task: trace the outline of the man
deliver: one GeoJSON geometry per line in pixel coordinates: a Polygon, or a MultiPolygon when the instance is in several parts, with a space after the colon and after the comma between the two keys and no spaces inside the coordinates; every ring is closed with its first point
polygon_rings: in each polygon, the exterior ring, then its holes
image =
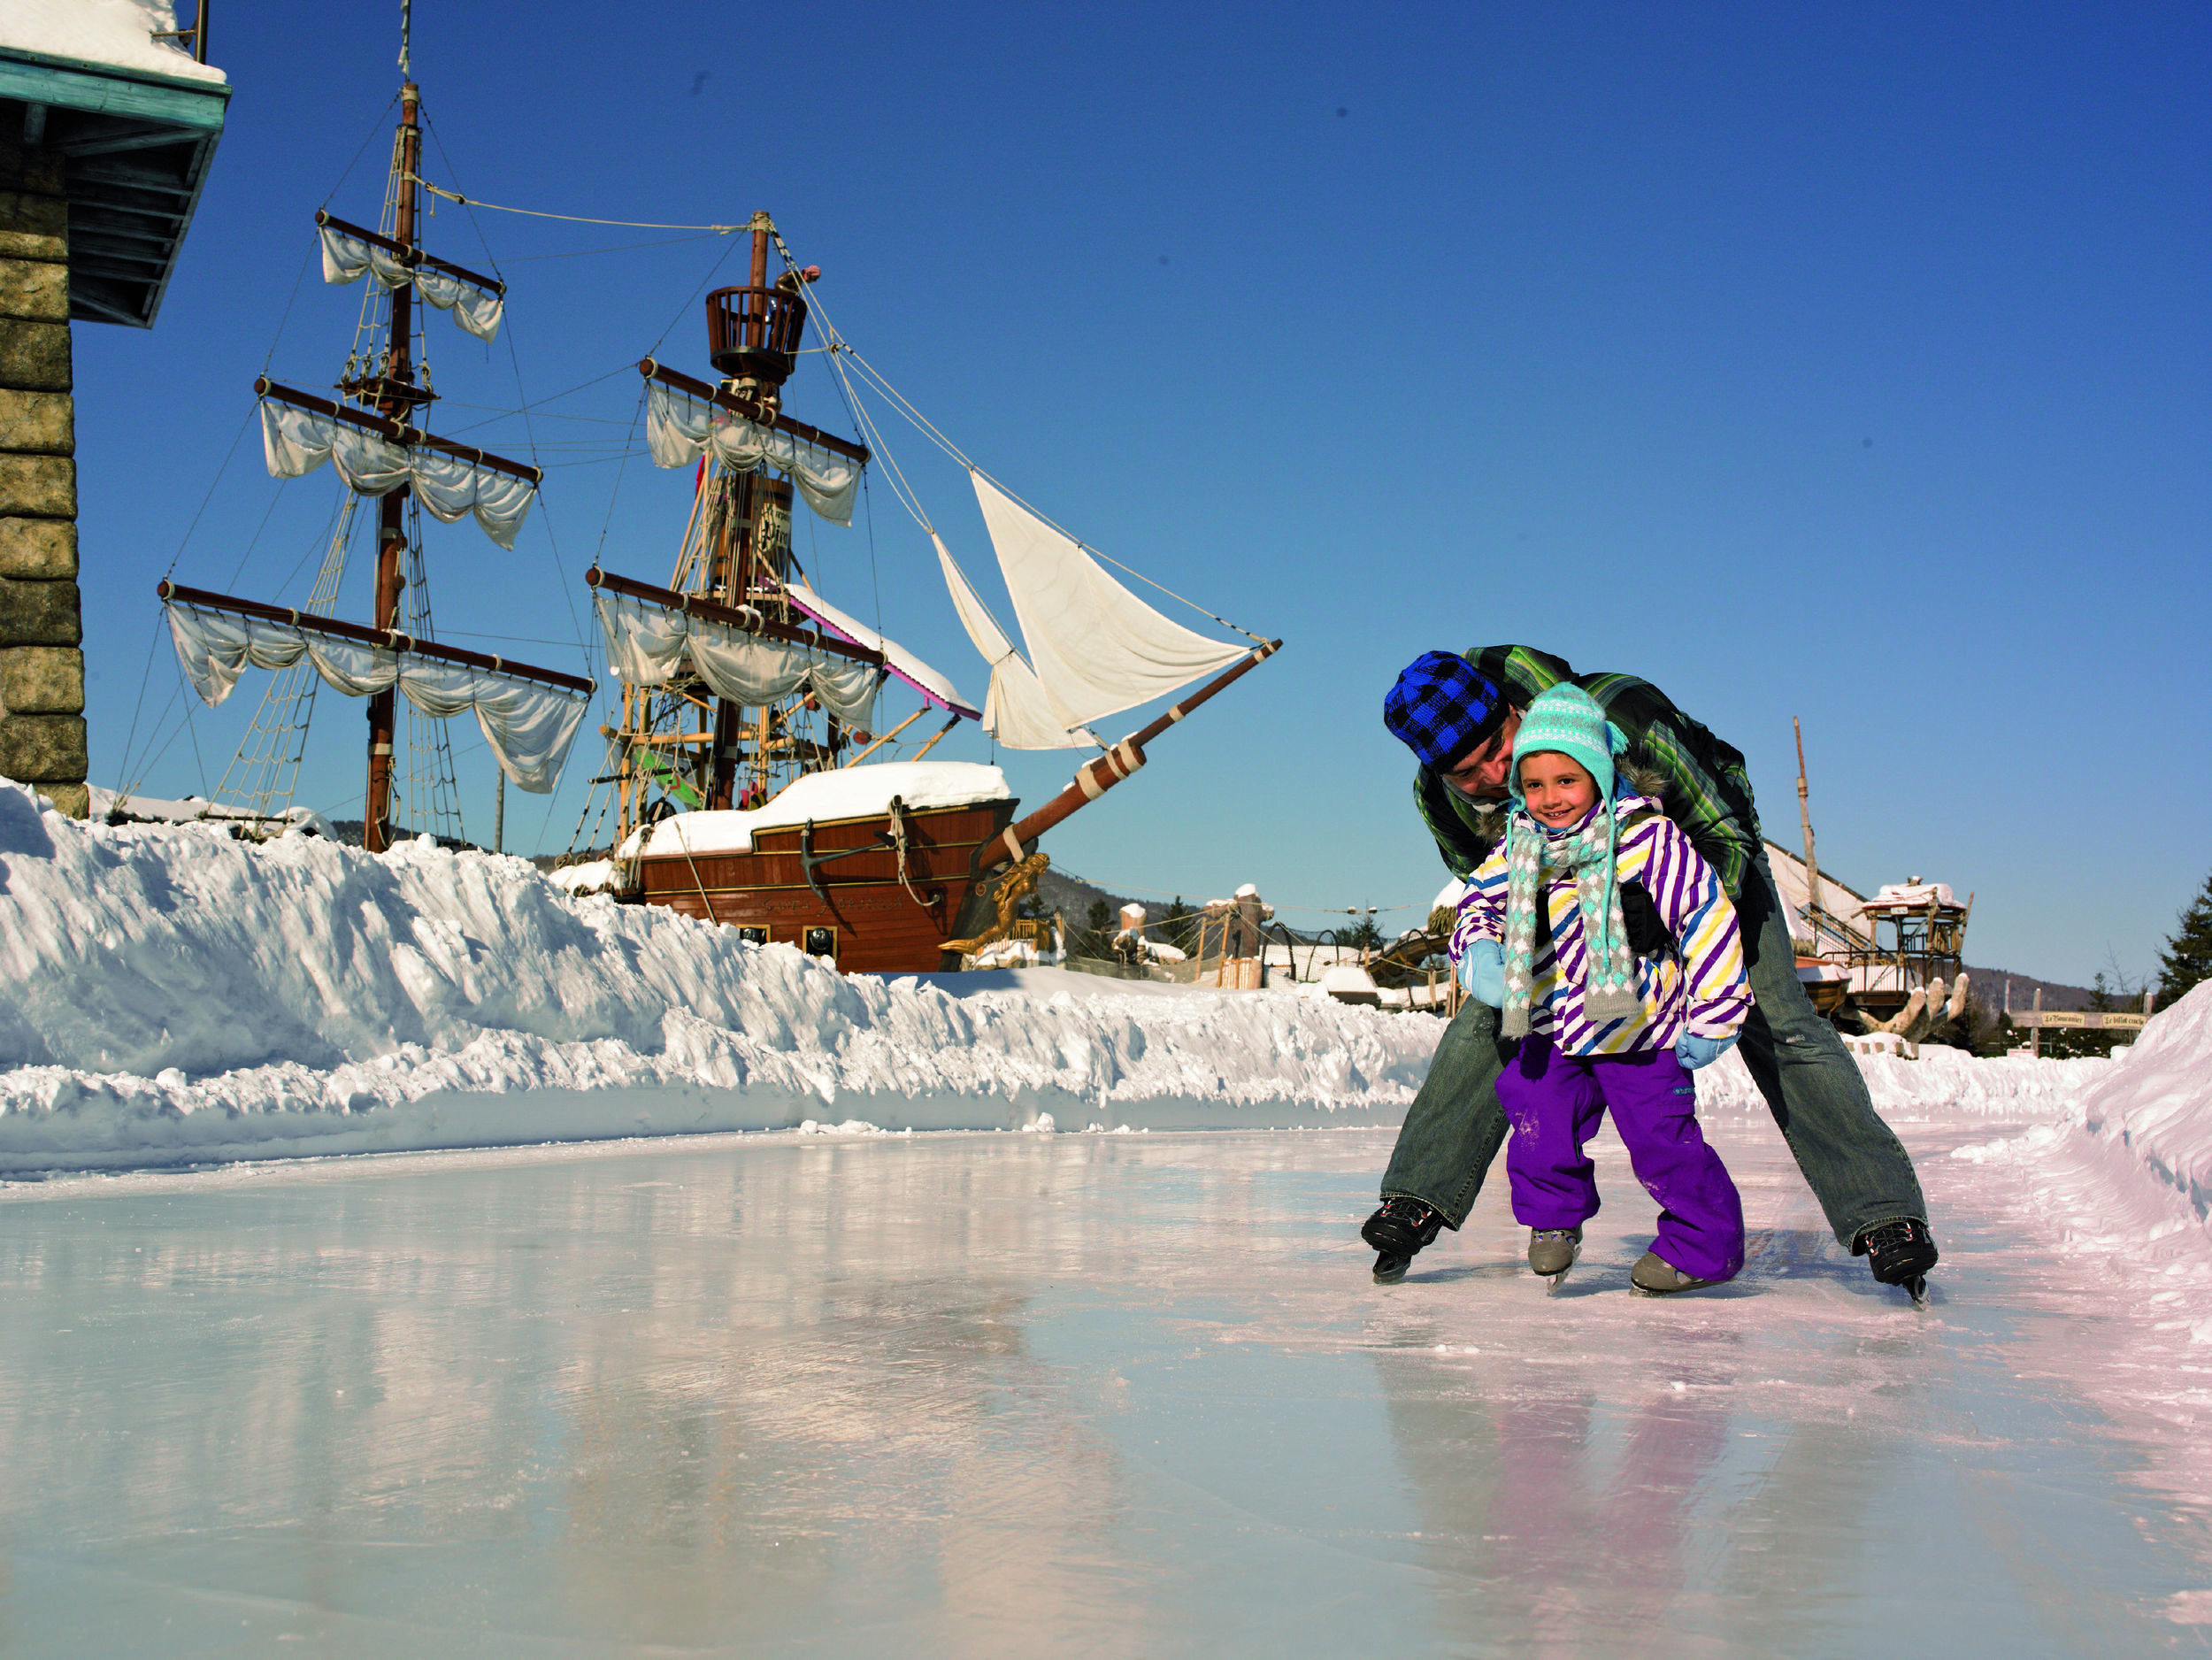
{"type": "MultiPolygon", "coordinates": [[[[1563,659],[1522,646],[1493,646],[1465,655],[1429,651],[1404,670],[1385,701],[1385,725],[1416,754],[1415,801],[1454,874],[1465,880],[1502,835],[1511,807],[1507,781],[1522,712],[1540,693],[1565,680],[1588,693],[1629,740],[1624,763],[1645,794],[1655,794],[1719,876],[1737,910],[1755,1007],[1741,1033],[1740,1052],[1839,1241],[1868,1259],[1875,1280],[1920,1294],[1938,1257],[1919,1185],[1903,1146],[1875,1112],[1864,1080],[1835,1030],[1813,1007],[1797,977],[1787,915],[1777,895],[1742,757],[1644,680],[1616,673],[1577,675],[1563,659]]],[[[1384,1203],[1361,1230],[1379,1255],[1373,1277],[1394,1284],[1442,1227],[1460,1228],[1508,1132],[1494,1085],[1503,1064],[1496,1009],[1471,998],[1444,1033],[1425,1083],[1411,1106],[1380,1187],[1384,1203]]]]}

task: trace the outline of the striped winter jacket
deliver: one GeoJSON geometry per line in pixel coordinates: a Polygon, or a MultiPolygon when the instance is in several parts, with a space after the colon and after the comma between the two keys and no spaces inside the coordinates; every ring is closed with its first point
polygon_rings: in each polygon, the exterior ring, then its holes
{"type": "MultiPolygon", "coordinates": [[[[1550,938],[1540,924],[1531,1004],[1531,1034],[1549,1036],[1562,1053],[1586,1056],[1616,1056],[1671,1049],[1683,1031],[1717,1040],[1738,1031],[1752,1005],[1736,916],[1714,870],[1651,797],[1631,796],[1612,803],[1618,819],[1617,880],[1643,886],[1673,941],[1673,949],[1637,961],[1637,981],[1643,1001],[1643,1018],[1594,1025],[1583,1013],[1581,988],[1588,954],[1575,883],[1571,874],[1546,883],[1550,938]]],[[[1459,907],[1450,949],[1455,963],[1478,938],[1502,942],[1509,872],[1502,842],[1477,871],[1459,907]]],[[[1517,811],[1522,826],[1543,834],[1542,826],[1517,811]]]]}

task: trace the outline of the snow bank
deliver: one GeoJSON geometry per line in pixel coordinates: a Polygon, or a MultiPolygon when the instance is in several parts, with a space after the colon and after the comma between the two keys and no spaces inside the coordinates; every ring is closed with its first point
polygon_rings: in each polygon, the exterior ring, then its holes
{"type": "Polygon", "coordinates": [[[407,842],[380,857],[297,834],[257,846],[211,825],[87,825],[49,811],[23,788],[0,782],[0,1172],[749,1128],[858,1120],[889,1128],[1022,1127],[1048,1114],[1061,1129],[1394,1122],[1412,1098],[1441,1025],[1279,995],[1141,988],[1085,977],[1075,989],[954,992],[916,978],[845,977],[786,946],[759,947],[671,911],[567,897],[525,861],[407,842]]]}
{"type": "MultiPolygon", "coordinates": [[[[2093,1071],[2070,1111],[2016,1134],[1955,1149],[1951,1157],[1981,1166],[1989,1180],[2011,1180],[2042,1244],[2103,1275],[2112,1306],[2132,1310],[2132,1320],[2104,1326],[2094,1355],[2078,1354],[2070,1323],[2050,1327],[2047,1354],[2033,1364],[2078,1386],[2087,1373],[2098,1381],[2093,1392],[2123,1418],[2147,1416],[2169,1426],[2193,1451],[2201,1448],[2204,1415],[2212,1406],[2206,1345],[2212,1345],[2212,985],[2208,983],[2151,1019],[2139,1041],[2112,1061],[2071,1063],[2093,1071]]],[[[2141,1472],[2141,1478],[2200,1509],[2212,1502],[2202,1479],[2200,1456],[2141,1472]]]]}
{"type": "Polygon", "coordinates": [[[2033,1164],[2055,1196],[2063,1190],[2073,1197],[2057,1208],[2078,1221],[2100,1216],[2129,1218],[2122,1232],[2138,1239],[2169,1232],[2181,1221],[2198,1237],[2193,1248],[2212,1277],[2212,985],[2207,983],[2153,1018],[2137,1041],[2111,1058],[2056,1062],[2020,1059],[1979,1064],[2055,1081],[2057,1099],[2037,1128],[2012,1138],[1958,1149],[1954,1157],[1985,1162],[2000,1160],[2033,1164]]]}
{"type": "Polygon", "coordinates": [[[2121,1148],[2154,1181],[2171,1187],[2186,1199],[2199,1221],[2212,1224],[2212,981],[2200,985],[2150,1020],[2139,1038],[2112,1063],[2107,1074],[2087,1093],[2082,1117],[2084,1131],[2111,1147],[2121,1148]]]}
{"type": "MultiPolygon", "coordinates": [[[[1891,1123],[1943,1121],[1959,1118],[2046,1121],[2078,1117],[2084,1095],[2113,1064],[2103,1058],[2072,1060],[1975,1057],[1962,1050],[1928,1044],[1915,1060],[1878,1054],[1855,1056],[1878,1111],[1891,1123]]],[[[1733,1049],[1696,1075],[1699,1113],[1768,1111],[1739,1050],[1733,1049]]]]}
{"type": "Polygon", "coordinates": [[[109,66],[217,84],[227,81],[222,70],[200,63],[172,42],[155,41],[152,35],[174,30],[178,26],[173,0],[11,0],[0,12],[0,46],[109,66]]]}

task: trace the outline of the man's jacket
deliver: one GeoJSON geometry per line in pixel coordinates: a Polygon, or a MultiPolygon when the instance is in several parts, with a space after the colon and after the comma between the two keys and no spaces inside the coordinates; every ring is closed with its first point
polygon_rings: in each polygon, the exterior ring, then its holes
{"type": "MultiPolygon", "coordinates": [[[[1512,705],[1524,710],[1539,694],[1565,680],[1589,694],[1629,740],[1630,750],[1622,764],[1641,794],[1655,795],[1717,874],[1732,899],[1741,894],[1746,875],[1763,842],[1743,755],[1683,713],[1657,688],[1632,676],[1604,672],[1578,676],[1564,659],[1525,647],[1502,644],[1464,653],[1476,668],[1501,687],[1512,705]]],[[[1502,835],[1508,803],[1477,803],[1448,785],[1440,774],[1423,765],[1415,779],[1416,802],[1448,867],[1463,881],[1470,879],[1502,835]]]]}

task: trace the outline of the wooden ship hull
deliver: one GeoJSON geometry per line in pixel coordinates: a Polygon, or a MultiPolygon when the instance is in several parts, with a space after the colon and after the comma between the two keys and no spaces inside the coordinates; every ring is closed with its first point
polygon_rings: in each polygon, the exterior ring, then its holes
{"type": "Polygon", "coordinates": [[[902,814],[906,842],[903,880],[892,820],[887,813],[757,831],[750,851],[701,853],[647,849],[633,861],[634,884],[622,895],[627,902],[655,904],[737,929],[755,943],[791,944],[849,972],[921,973],[961,964],[944,945],[987,928],[993,909],[979,892],[987,879],[977,865],[977,850],[1005,832],[1018,803],[1007,799],[956,807],[910,810],[902,814]]]}

